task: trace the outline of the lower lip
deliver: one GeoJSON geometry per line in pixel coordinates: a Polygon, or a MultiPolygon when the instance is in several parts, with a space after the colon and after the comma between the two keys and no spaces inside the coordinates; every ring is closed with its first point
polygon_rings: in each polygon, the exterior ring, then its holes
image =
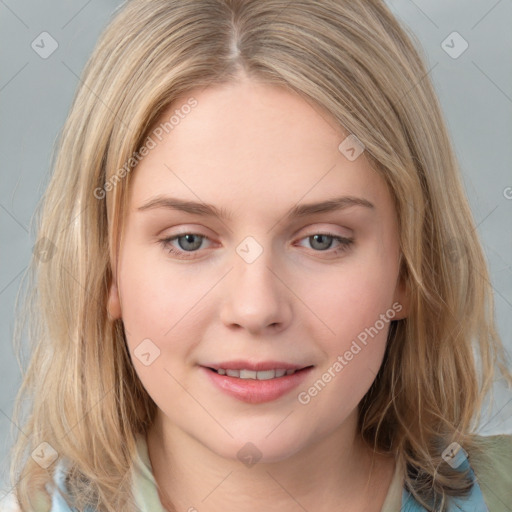
{"type": "Polygon", "coordinates": [[[265,380],[247,379],[242,379],[225,375],[220,375],[216,372],[202,366],[201,368],[218,388],[227,394],[241,401],[254,404],[268,402],[275,400],[288,393],[302,382],[311,371],[312,367],[305,368],[292,374],[277,378],[265,380]]]}

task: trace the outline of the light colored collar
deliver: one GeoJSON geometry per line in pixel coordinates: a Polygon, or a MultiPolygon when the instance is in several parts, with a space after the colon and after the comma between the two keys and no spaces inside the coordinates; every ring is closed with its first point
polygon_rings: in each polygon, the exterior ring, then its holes
{"type": "Polygon", "coordinates": [[[381,512],[396,512],[401,509],[402,501],[402,494],[404,483],[404,478],[403,465],[398,460],[395,465],[395,471],[391,482],[384,502],[381,509],[381,512]]]}
{"type": "Polygon", "coordinates": [[[136,438],[137,450],[136,456],[134,462],[132,477],[134,495],[138,508],[140,512],[166,512],[163,508],[158,494],[156,481],[153,475],[151,464],[148,451],[146,439],[143,435],[139,434],[136,438]]]}

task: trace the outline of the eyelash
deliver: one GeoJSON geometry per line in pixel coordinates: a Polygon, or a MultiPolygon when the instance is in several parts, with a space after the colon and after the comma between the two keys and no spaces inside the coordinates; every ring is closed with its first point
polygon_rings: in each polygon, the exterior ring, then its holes
{"type": "MultiPolygon", "coordinates": [[[[200,250],[192,251],[182,251],[171,245],[171,242],[187,235],[193,235],[205,239],[209,238],[198,233],[186,232],[174,236],[159,240],[163,248],[173,255],[180,259],[195,259],[194,255],[189,257],[200,250]]],[[[329,232],[319,232],[299,239],[302,240],[317,235],[327,236],[332,238],[342,244],[336,249],[327,249],[323,251],[311,249],[315,252],[333,254],[336,256],[347,251],[353,243],[355,239],[341,237],[329,232]]]]}

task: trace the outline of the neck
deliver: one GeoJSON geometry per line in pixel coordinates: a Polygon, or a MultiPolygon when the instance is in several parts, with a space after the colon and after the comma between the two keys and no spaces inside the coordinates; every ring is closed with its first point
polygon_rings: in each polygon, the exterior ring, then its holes
{"type": "Polygon", "coordinates": [[[208,512],[221,510],[231,512],[242,510],[249,512],[278,509],[284,512],[295,511],[301,508],[320,512],[337,510],[377,512],[381,510],[394,470],[394,459],[373,453],[363,442],[357,432],[357,416],[353,413],[342,426],[313,445],[308,445],[285,459],[272,462],[259,462],[248,467],[236,459],[227,458],[219,455],[174,425],[163,422],[159,413],[157,417],[147,436],[148,451],[162,504],[169,512],[175,510],[208,512]]]}

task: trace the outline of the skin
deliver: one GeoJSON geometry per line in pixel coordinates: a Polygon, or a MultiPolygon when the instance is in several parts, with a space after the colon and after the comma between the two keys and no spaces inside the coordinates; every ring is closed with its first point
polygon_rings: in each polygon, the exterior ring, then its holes
{"type": "Polygon", "coordinates": [[[405,288],[399,277],[398,223],[391,196],[383,179],[371,168],[364,152],[351,162],[337,148],[347,135],[324,111],[289,90],[241,78],[235,83],[192,91],[161,117],[165,120],[192,95],[199,103],[141,162],[131,177],[129,204],[114,282],[109,295],[109,315],[123,320],[127,333],[127,341],[138,376],[160,410],[147,436],[149,455],[163,504],[171,510],[168,495],[178,510],[218,511],[305,510],[380,511],[395,468],[394,459],[375,454],[363,444],[357,430],[357,406],[376,376],[384,355],[389,322],[306,406],[299,403],[296,395],[312,386],[350,346],[353,340],[398,301],[403,307],[395,320],[407,315],[405,288]],[[278,360],[315,366],[303,385],[275,401],[249,405],[221,392],[209,382],[199,364],[237,359],[278,360]],[[165,208],[137,209],[158,195],[208,203],[231,212],[232,219],[209,218],[165,208]],[[363,198],[375,205],[373,209],[359,206],[287,220],[286,212],[297,204],[317,202],[343,195],[363,198]],[[141,341],[150,338],[161,354],[147,367],[132,354],[141,341]],[[264,250],[250,265],[235,250],[246,236],[252,236],[264,250]],[[237,459],[237,452],[249,441],[263,454],[259,462],[248,468],[237,459]],[[205,236],[188,241],[182,237],[168,244],[193,257],[182,260],[169,253],[159,240],[187,232],[205,236]],[[333,238],[315,242],[313,235],[327,232],[355,240],[344,252],[333,253],[341,245],[333,238]],[[199,250],[189,247],[202,240],[199,250]]]}

